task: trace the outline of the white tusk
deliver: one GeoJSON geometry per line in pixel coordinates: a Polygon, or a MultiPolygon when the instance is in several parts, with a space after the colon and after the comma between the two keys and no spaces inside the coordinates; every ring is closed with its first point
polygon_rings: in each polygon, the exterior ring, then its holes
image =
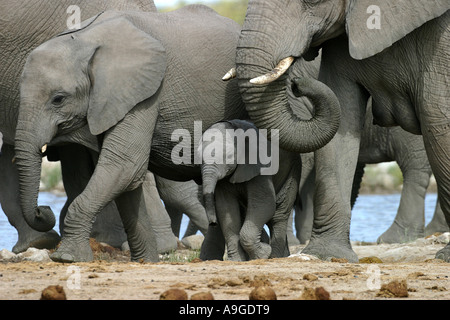
{"type": "Polygon", "coordinates": [[[227,81],[232,79],[236,77],[236,70],[237,69],[233,68],[231,70],[230,68],[230,72],[229,70],[222,79],[223,81],[227,81]]]}
{"type": "Polygon", "coordinates": [[[280,61],[276,67],[270,72],[266,74],[250,80],[250,83],[260,85],[268,84],[276,80],[280,77],[287,71],[294,61],[294,57],[289,57],[280,61]]]}
{"type": "Polygon", "coordinates": [[[47,144],[45,144],[41,149],[42,154],[44,154],[46,152],[47,148],[47,144]]]}

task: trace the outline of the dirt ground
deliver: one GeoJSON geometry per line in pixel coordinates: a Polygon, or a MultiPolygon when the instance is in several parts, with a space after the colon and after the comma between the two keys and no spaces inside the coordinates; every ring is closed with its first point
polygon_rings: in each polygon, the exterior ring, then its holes
{"type": "MultiPolygon", "coordinates": [[[[435,244],[423,249],[416,259],[409,254],[409,261],[389,262],[381,262],[372,255],[387,252],[389,247],[352,245],[360,259],[360,263],[348,263],[344,261],[325,262],[302,255],[293,255],[289,258],[251,261],[247,262],[213,261],[200,261],[196,258],[189,262],[174,262],[144,263],[130,262],[127,254],[115,252],[105,259],[105,253],[97,260],[91,263],[62,264],[51,262],[0,262],[0,299],[27,300],[37,300],[41,298],[43,290],[49,286],[61,286],[67,300],[159,300],[168,289],[182,289],[186,294],[185,298],[191,299],[195,294],[210,292],[215,300],[248,300],[251,293],[255,288],[264,285],[272,288],[278,300],[318,299],[345,300],[402,299],[450,300],[450,264],[433,258],[433,254],[445,244],[435,244]],[[372,256],[372,259],[361,259],[372,256]],[[423,250],[429,251],[424,255],[423,250]]],[[[175,255],[193,257],[195,252],[181,248],[175,255]]],[[[298,252],[302,247],[291,248],[292,253],[298,252]]],[[[407,248],[400,248],[396,246],[395,250],[404,252],[407,248]]],[[[387,256],[381,259],[391,260],[387,256]]]]}

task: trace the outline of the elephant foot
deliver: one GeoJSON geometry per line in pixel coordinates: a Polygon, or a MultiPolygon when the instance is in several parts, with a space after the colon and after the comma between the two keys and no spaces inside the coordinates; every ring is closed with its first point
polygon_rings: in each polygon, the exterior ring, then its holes
{"type": "Polygon", "coordinates": [[[389,244],[394,243],[404,243],[408,242],[413,241],[424,236],[424,231],[423,227],[409,226],[411,227],[403,226],[396,221],[394,221],[390,228],[383,233],[377,240],[377,244],[385,243],[389,244]]]}
{"type": "Polygon", "coordinates": [[[345,259],[349,262],[353,263],[357,263],[359,261],[358,257],[354,251],[353,251],[349,242],[345,243],[341,241],[341,242],[334,239],[312,238],[308,245],[302,250],[302,254],[303,253],[318,257],[319,259],[328,261],[332,259],[332,258],[345,259]]]}
{"type": "Polygon", "coordinates": [[[258,259],[268,259],[270,256],[272,251],[272,247],[268,244],[264,243],[260,243],[260,244],[257,249],[252,252],[248,252],[251,260],[258,259]]]}
{"type": "Polygon", "coordinates": [[[63,238],[59,247],[55,252],[50,255],[51,259],[56,262],[66,263],[81,262],[91,262],[94,258],[93,253],[89,243],[88,239],[81,241],[75,241],[72,239],[67,238],[63,238]]]}
{"type": "Polygon", "coordinates": [[[450,243],[446,245],[447,246],[437,252],[435,257],[436,259],[440,259],[446,261],[446,262],[450,262],[450,243]]]}
{"type": "Polygon", "coordinates": [[[28,233],[26,237],[23,237],[19,235],[19,239],[17,243],[13,247],[12,251],[17,254],[25,251],[31,247],[39,249],[53,249],[57,246],[61,239],[59,235],[56,231],[52,230],[47,232],[39,232],[34,230],[28,233]]]}
{"type": "Polygon", "coordinates": [[[272,248],[269,244],[262,242],[261,242],[254,245],[243,245],[243,247],[246,253],[247,253],[250,260],[261,259],[268,259],[270,256],[272,252],[272,248]]]}
{"type": "Polygon", "coordinates": [[[444,224],[442,224],[433,220],[425,227],[425,237],[436,233],[442,233],[449,232],[450,230],[450,229],[446,223],[444,224]]]}

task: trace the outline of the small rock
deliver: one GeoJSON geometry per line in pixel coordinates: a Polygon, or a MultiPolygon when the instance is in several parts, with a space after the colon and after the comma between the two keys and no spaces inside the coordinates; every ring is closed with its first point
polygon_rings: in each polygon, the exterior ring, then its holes
{"type": "Polygon", "coordinates": [[[51,262],[47,249],[28,248],[26,251],[18,254],[17,257],[20,261],[44,262],[51,262]]]}
{"type": "Polygon", "coordinates": [[[226,280],[226,285],[233,287],[235,286],[239,286],[243,284],[243,281],[242,280],[237,278],[232,278],[234,279],[231,279],[227,281],[226,280]]]}
{"type": "Polygon", "coordinates": [[[319,277],[313,274],[304,274],[303,277],[304,280],[313,281],[317,280],[318,278],[319,277]]]}
{"type": "Polygon", "coordinates": [[[252,290],[249,296],[250,301],[251,300],[277,300],[277,297],[275,292],[271,287],[267,286],[259,286],[252,290]]]}
{"type": "Polygon", "coordinates": [[[288,257],[291,258],[297,258],[303,261],[306,261],[319,260],[319,258],[311,255],[300,253],[296,253],[298,254],[292,254],[288,257]]]}
{"type": "Polygon", "coordinates": [[[16,254],[6,249],[2,249],[0,252],[0,261],[12,261],[16,259],[16,254]]]}
{"type": "Polygon", "coordinates": [[[309,287],[305,287],[301,297],[300,296],[300,300],[330,300],[330,296],[329,292],[322,287],[318,287],[314,289],[309,287]]]}
{"type": "Polygon", "coordinates": [[[344,258],[338,258],[332,257],[331,260],[331,262],[346,263],[348,263],[348,260],[344,258]]]}
{"type": "Polygon", "coordinates": [[[63,287],[59,285],[55,285],[57,286],[50,286],[46,288],[42,291],[40,300],[67,300],[63,287]]]}
{"type": "Polygon", "coordinates": [[[191,300],[214,300],[214,298],[211,292],[201,292],[199,293],[194,294],[191,296],[191,300]]]}
{"type": "Polygon", "coordinates": [[[330,296],[329,292],[322,287],[319,287],[315,289],[315,293],[317,300],[330,300],[330,296]]]}
{"type": "Polygon", "coordinates": [[[360,259],[359,258],[359,263],[369,263],[367,264],[376,263],[383,263],[381,259],[375,256],[371,256],[369,257],[364,257],[360,259]]]}
{"type": "Polygon", "coordinates": [[[160,295],[160,300],[188,300],[188,296],[186,292],[184,290],[175,288],[174,289],[170,289],[164,292],[160,295]]]}
{"type": "Polygon", "coordinates": [[[390,298],[393,297],[408,297],[408,290],[406,280],[399,281],[395,280],[387,284],[383,284],[377,294],[377,296],[390,298]]]}

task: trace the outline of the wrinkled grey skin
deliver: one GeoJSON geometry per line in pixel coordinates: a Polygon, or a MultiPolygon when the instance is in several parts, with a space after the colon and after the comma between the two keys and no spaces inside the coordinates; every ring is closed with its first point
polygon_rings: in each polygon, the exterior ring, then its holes
{"type": "MultiPolygon", "coordinates": [[[[367,113],[366,123],[362,134],[357,173],[355,181],[354,199],[357,195],[363,172],[364,164],[372,164],[393,161],[397,162],[403,174],[403,185],[400,202],[395,219],[390,227],[377,239],[377,243],[405,243],[438,232],[448,232],[449,229],[439,203],[437,202],[433,217],[429,224],[425,227],[424,213],[425,209],[424,204],[426,193],[432,174],[421,136],[408,133],[399,127],[385,128],[373,125],[371,113],[367,113]]],[[[295,224],[297,236],[301,243],[306,243],[310,238],[313,225],[313,205],[312,201],[314,192],[314,165],[313,154],[304,154],[302,158],[302,179],[299,194],[301,205],[296,204],[295,211],[295,224]]],[[[382,205],[379,210],[383,210],[382,205]]]]}
{"type": "Polygon", "coordinates": [[[47,228],[45,220],[35,214],[52,214],[46,208],[36,207],[37,183],[40,166],[40,146],[62,135],[71,136],[77,129],[88,126],[90,133],[99,137],[101,141],[100,154],[96,168],[85,189],[69,206],[65,221],[64,237],[59,248],[51,257],[56,261],[88,261],[93,258],[87,240],[92,226],[92,221],[101,208],[115,198],[127,235],[133,260],[141,259],[154,261],[158,259],[149,221],[139,208],[143,179],[148,169],[163,177],[175,180],[190,180],[200,175],[200,170],[193,165],[173,165],[170,152],[176,144],[170,137],[174,129],[189,129],[193,134],[193,120],[203,119],[205,127],[227,116],[233,118],[246,116],[235,83],[223,83],[219,78],[234,65],[234,51],[239,33],[239,26],[231,20],[221,17],[205,6],[189,6],[167,14],[105,12],[85,29],[55,38],[42,45],[30,55],[22,79],[20,112],[16,136],[16,155],[21,181],[22,205],[27,222],[40,222],[36,227],[47,228]],[[41,125],[37,128],[28,126],[30,118],[41,125]],[[206,38],[212,45],[199,51],[206,38]],[[121,211],[125,206],[134,204],[134,210],[121,211]],[[197,68],[208,64],[208,70],[202,72],[197,68]],[[46,59],[52,59],[51,68],[46,59]],[[103,110],[105,100],[109,101],[103,110]],[[65,97],[61,100],[58,94],[65,97]]]}
{"type": "MultiPolygon", "coordinates": [[[[344,258],[356,263],[358,259],[351,247],[349,239],[351,210],[350,201],[354,173],[357,164],[360,139],[368,97],[373,96],[373,112],[376,123],[382,126],[398,125],[410,133],[422,134],[429,161],[438,184],[440,203],[448,224],[450,221],[450,158],[445,150],[450,150],[449,90],[448,75],[450,32],[449,2],[444,0],[431,2],[413,1],[395,1],[395,10],[391,9],[390,1],[383,0],[376,3],[380,10],[382,26],[378,29],[368,28],[367,23],[372,14],[366,11],[373,2],[369,0],[290,1],[286,0],[267,1],[259,0],[250,0],[236,55],[237,71],[241,92],[250,117],[259,128],[279,128],[281,146],[287,150],[297,151],[297,144],[301,141],[283,90],[284,76],[268,85],[256,86],[249,84],[249,80],[270,71],[280,60],[290,56],[311,59],[322,46],[322,62],[319,79],[331,88],[338,97],[342,110],[340,128],[332,141],[315,153],[316,181],[321,181],[316,186],[314,202],[315,212],[312,239],[302,252],[326,259],[333,257],[344,258]]],[[[437,253],[436,258],[450,260],[450,245],[437,253]]]]}
{"type": "MultiPolygon", "coordinates": [[[[201,120],[205,129],[217,121],[247,117],[235,81],[225,83],[220,79],[235,63],[235,51],[240,29],[239,25],[204,6],[197,5],[166,13],[143,13],[135,12],[121,13],[108,11],[83,23],[83,28],[76,32],[66,33],[45,43],[31,53],[24,69],[21,86],[21,101],[16,137],[16,155],[19,172],[21,201],[25,220],[39,230],[47,230],[53,214],[47,207],[37,207],[38,174],[41,163],[41,146],[61,136],[71,136],[78,130],[88,128],[90,133],[98,137],[101,145],[97,166],[85,189],[70,205],[65,220],[64,236],[58,250],[50,257],[56,261],[88,261],[93,258],[87,241],[95,216],[108,202],[115,199],[124,224],[133,260],[158,260],[154,239],[144,206],[140,202],[142,195],[142,182],[147,169],[167,179],[186,181],[200,177],[200,166],[194,163],[173,164],[172,151],[179,143],[170,139],[176,129],[185,129],[194,137],[194,120],[201,120]],[[38,128],[30,123],[39,123],[38,128]],[[204,46],[206,40],[210,45],[204,46]]],[[[325,90],[327,99],[334,99],[332,103],[323,105],[323,113],[315,118],[322,122],[329,117],[328,112],[339,107],[333,92],[325,90]]],[[[318,147],[323,145],[314,141],[318,138],[305,135],[305,140],[318,147]]]]}
{"type": "MultiPolygon", "coordinates": [[[[237,162],[238,156],[238,148],[236,140],[228,145],[213,140],[203,142],[203,150],[213,147],[217,150],[223,149],[223,160],[213,163],[203,162],[202,167],[203,195],[206,211],[211,227],[208,232],[221,232],[216,229],[221,229],[227,248],[227,256],[229,260],[242,261],[250,259],[265,259],[271,257],[280,257],[289,255],[286,236],[287,222],[295,200],[300,177],[300,155],[279,150],[279,171],[274,175],[265,175],[261,174],[262,163],[257,159],[257,163],[252,164],[246,156],[245,163],[237,162]],[[265,223],[269,226],[271,238],[270,245],[261,241],[261,236],[265,223]],[[226,161],[232,157],[234,161],[226,161]]],[[[226,138],[226,130],[234,130],[241,129],[247,132],[258,129],[251,123],[243,120],[232,120],[215,124],[209,128],[221,133],[226,138]]],[[[246,152],[253,152],[249,148],[248,141],[245,146],[246,152]]],[[[205,246],[202,246],[202,250],[211,250],[205,246]]],[[[258,139],[263,139],[261,135],[257,133],[258,139]]]]}
{"type": "MultiPolygon", "coordinates": [[[[424,224],[424,202],[427,188],[432,174],[424,146],[422,136],[409,133],[399,127],[386,128],[373,124],[372,106],[370,98],[363,128],[357,168],[355,175],[351,201],[352,209],[358,193],[365,164],[371,164],[392,161],[396,161],[399,165],[404,178],[401,201],[397,214],[391,227],[379,237],[378,242],[387,243],[398,243],[407,242],[437,232],[445,232],[449,229],[439,203],[437,203],[435,213],[432,220],[426,228],[424,224]]],[[[313,224],[314,168],[314,153],[301,154],[302,160],[302,174],[299,189],[299,201],[296,201],[295,210],[295,217],[296,235],[301,244],[305,243],[310,239],[313,224]]],[[[318,56],[314,61],[297,63],[291,70],[289,79],[301,76],[307,76],[318,79],[321,60],[320,52],[318,56]]],[[[310,116],[313,109],[311,103],[304,99],[296,99],[288,87],[288,99],[298,115],[304,117],[310,116]]],[[[296,238],[291,227],[288,231],[288,238],[291,245],[297,244],[296,238]]]]}
{"type": "MultiPolygon", "coordinates": [[[[30,0],[25,3],[7,0],[1,0],[0,5],[1,18],[0,27],[1,32],[0,39],[0,72],[1,76],[0,81],[0,127],[4,134],[3,155],[0,159],[0,203],[11,224],[18,231],[18,240],[11,250],[16,253],[24,251],[29,247],[46,248],[54,248],[61,239],[56,231],[40,232],[33,229],[26,223],[23,217],[19,199],[19,182],[16,166],[12,161],[15,155],[14,148],[14,139],[18,113],[20,76],[28,54],[39,45],[67,28],[67,21],[74,12],[67,12],[68,6],[77,5],[80,9],[81,19],[85,19],[105,9],[128,9],[148,11],[157,11],[151,0],[106,1],[97,0],[93,1],[80,0],[72,1],[52,0],[48,1],[38,0],[30,0]]],[[[87,148],[72,149],[67,147],[63,150],[56,151],[66,159],[61,162],[66,189],[75,188],[80,179],[78,172],[86,172],[89,166],[82,163],[78,160],[88,156],[89,152],[87,148]],[[75,175],[69,176],[68,168],[72,168],[75,175]]],[[[93,234],[100,241],[110,240],[111,245],[119,245],[124,238],[118,234],[112,239],[109,230],[111,219],[105,221],[106,228],[103,228],[102,217],[108,215],[111,209],[109,205],[102,212],[93,229],[93,234]]]]}
{"type": "Polygon", "coordinates": [[[169,180],[155,175],[156,184],[159,194],[171,219],[171,227],[175,236],[180,238],[180,230],[182,215],[185,214],[190,218],[189,223],[194,224],[196,231],[187,229],[188,234],[199,230],[204,235],[206,235],[208,228],[208,221],[205,209],[202,202],[201,191],[203,187],[192,180],[184,182],[169,180]]]}

